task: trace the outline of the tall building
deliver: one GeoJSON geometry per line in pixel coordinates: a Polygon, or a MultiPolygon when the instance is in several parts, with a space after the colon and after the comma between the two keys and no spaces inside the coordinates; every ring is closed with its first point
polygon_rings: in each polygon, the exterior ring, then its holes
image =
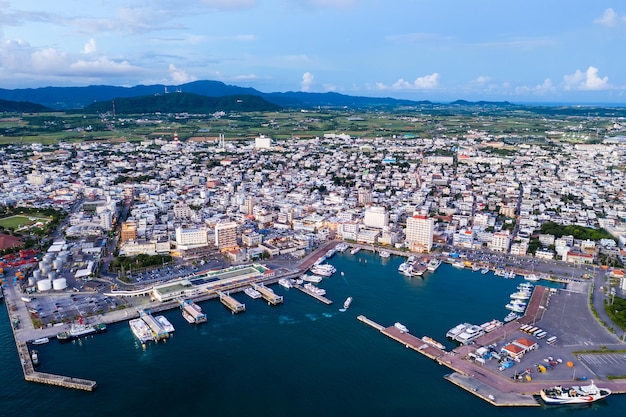
{"type": "Polygon", "coordinates": [[[176,244],[179,249],[184,249],[193,247],[206,246],[208,245],[208,232],[206,227],[202,226],[200,227],[188,228],[180,227],[180,226],[175,229],[176,237],[176,244]]]}
{"type": "Polygon", "coordinates": [[[509,249],[510,239],[510,235],[508,229],[502,232],[498,232],[494,233],[491,241],[490,248],[492,250],[501,252],[508,253],[509,249]]]}
{"type": "Polygon", "coordinates": [[[410,250],[416,252],[430,252],[433,244],[434,220],[424,215],[414,215],[407,219],[406,236],[406,240],[408,243],[410,250]]]}
{"type": "Polygon", "coordinates": [[[372,203],[372,193],[370,189],[360,188],[358,191],[358,204],[362,206],[366,206],[372,203]]]}
{"type": "Polygon", "coordinates": [[[132,241],[137,241],[137,221],[127,221],[122,223],[121,234],[121,242],[132,241]]]}
{"type": "Polygon", "coordinates": [[[225,250],[237,247],[237,226],[238,226],[236,222],[227,222],[225,223],[220,223],[216,224],[215,229],[215,246],[221,250],[225,250]]]}
{"type": "Polygon", "coordinates": [[[364,218],[364,224],[369,227],[381,229],[388,226],[389,221],[389,217],[386,211],[385,207],[370,206],[366,208],[364,218]]]}
{"type": "Polygon", "coordinates": [[[254,212],[255,200],[253,196],[247,196],[245,202],[245,213],[249,215],[252,215],[254,212]]]}

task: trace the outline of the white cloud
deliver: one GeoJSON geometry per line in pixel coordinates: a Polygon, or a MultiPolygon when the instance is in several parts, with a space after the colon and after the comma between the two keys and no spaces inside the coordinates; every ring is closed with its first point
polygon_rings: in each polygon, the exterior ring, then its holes
{"type": "Polygon", "coordinates": [[[436,89],[439,85],[439,80],[440,76],[437,72],[432,74],[416,78],[413,82],[408,81],[402,78],[399,79],[390,86],[390,87],[380,82],[375,82],[375,89],[380,90],[386,90],[390,88],[396,90],[429,90],[436,89]]]}
{"type": "Polygon", "coordinates": [[[491,77],[487,76],[478,76],[477,78],[471,81],[471,83],[476,84],[485,84],[491,81],[491,77]]]}
{"type": "Polygon", "coordinates": [[[538,85],[533,88],[533,92],[540,94],[542,94],[555,91],[555,88],[551,80],[552,79],[546,78],[543,83],[538,85]]]}
{"type": "Polygon", "coordinates": [[[95,52],[96,52],[97,49],[95,41],[93,38],[90,38],[86,44],[84,46],[82,52],[84,54],[91,54],[95,52]]]}
{"type": "Polygon", "coordinates": [[[339,89],[336,85],[330,84],[323,84],[323,87],[324,91],[329,92],[335,92],[339,90],[339,89]]]}
{"type": "Polygon", "coordinates": [[[603,16],[594,20],[594,23],[598,24],[602,26],[611,27],[615,27],[617,23],[618,19],[618,16],[612,8],[607,8],[604,12],[603,16]]]}
{"type": "Polygon", "coordinates": [[[87,60],[79,60],[70,64],[70,68],[73,74],[83,76],[90,76],[88,77],[99,76],[124,75],[138,70],[138,68],[133,66],[127,61],[116,62],[104,57],[100,57],[93,60],[85,61],[87,60]]]}
{"type": "Polygon", "coordinates": [[[606,90],[610,88],[608,81],[608,77],[598,77],[599,70],[591,65],[584,73],[577,69],[575,73],[564,76],[564,90],[606,90]]]}
{"type": "Polygon", "coordinates": [[[310,91],[310,89],[314,81],[314,75],[309,72],[307,72],[303,74],[301,84],[301,91],[306,92],[310,91]]]}
{"type": "Polygon", "coordinates": [[[170,64],[168,68],[172,82],[175,84],[182,84],[196,80],[196,77],[191,76],[185,71],[177,68],[174,64],[170,64]]]}

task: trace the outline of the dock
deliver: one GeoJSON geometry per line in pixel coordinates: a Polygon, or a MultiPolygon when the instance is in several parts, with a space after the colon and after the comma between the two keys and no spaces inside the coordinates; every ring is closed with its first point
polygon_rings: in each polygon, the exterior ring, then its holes
{"type": "Polygon", "coordinates": [[[283,296],[275,294],[272,290],[261,283],[261,284],[252,283],[251,286],[256,290],[261,293],[262,297],[269,303],[267,304],[275,305],[279,304],[283,302],[283,296]]]}
{"type": "Polygon", "coordinates": [[[379,331],[382,331],[384,328],[385,327],[369,319],[365,316],[364,315],[360,315],[356,318],[360,321],[374,328],[379,331]]]}
{"type": "Polygon", "coordinates": [[[245,311],[245,304],[241,303],[227,293],[221,292],[222,291],[217,291],[220,300],[224,305],[230,309],[233,314],[245,311]]]}
{"type": "Polygon", "coordinates": [[[139,312],[139,316],[149,327],[153,334],[156,341],[168,338],[169,336],[169,332],[165,330],[159,321],[154,318],[149,310],[143,310],[139,312]]]}
{"type": "Polygon", "coordinates": [[[180,308],[181,308],[183,317],[191,324],[198,324],[207,322],[207,318],[206,314],[202,312],[200,307],[191,300],[182,300],[180,308]]]}
{"type": "Polygon", "coordinates": [[[95,381],[59,375],[39,372],[35,371],[26,342],[20,341],[16,341],[18,353],[26,381],[58,386],[66,388],[83,390],[86,391],[93,391],[97,385],[95,381]]]}
{"type": "Polygon", "coordinates": [[[305,293],[322,302],[327,305],[333,304],[332,300],[329,299],[321,295],[316,294],[308,290],[301,285],[297,284],[293,287],[305,293]]]}

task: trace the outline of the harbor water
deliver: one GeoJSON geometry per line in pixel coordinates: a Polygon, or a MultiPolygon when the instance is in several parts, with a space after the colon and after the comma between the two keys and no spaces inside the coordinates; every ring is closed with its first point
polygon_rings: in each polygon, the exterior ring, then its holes
{"type": "Polygon", "coordinates": [[[363,249],[357,255],[337,254],[329,261],[339,271],[319,284],[334,303],[328,306],[295,289],[272,286],[275,292],[285,296],[283,305],[271,306],[261,299],[254,300],[239,292],[234,297],[246,304],[246,312],[234,315],[216,300],[200,303],[209,321],[198,326],[187,323],[176,309],[164,313],[176,329],[174,336],[164,342],[140,345],[125,322],[109,325],[106,333],[62,344],[54,340],[39,347],[40,371],[96,380],[99,388],[90,393],[24,382],[5,307],[0,309],[0,350],[4,361],[0,368],[2,416],[38,417],[43,416],[80,416],[172,415],[219,416],[229,415],[282,416],[377,416],[458,415],[469,411],[480,416],[515,416],[558,415],[575,411],[580,417],[589,415],[618,416],[626,406],[626,396],[615,395],[586,407],[539,407],[498,409],[443,379],[450,370],[386,337],[355,318],[362,314],[386,327],[400,321],[417,337],[427,335],[453,348],[454,344],[445,338],[446,331],[460,322],[480,324],[495,318],[501,320],[508,312],[504,307],[521,278],[513,280],[443,265],[433,274],[427,273],[422,277],[405,277],[396,270],[404,258],[392,256],[386,259],[363,249]],[[348,311],[340,312],[343,302],[350,295],[354,299],[348,311]]]}

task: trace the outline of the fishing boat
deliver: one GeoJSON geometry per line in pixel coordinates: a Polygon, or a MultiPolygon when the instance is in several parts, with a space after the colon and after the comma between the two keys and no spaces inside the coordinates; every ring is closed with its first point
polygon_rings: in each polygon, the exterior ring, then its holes
{"type": "Polygon", "coordinates": [[[547,404],[588,404],[605,398],[611,394],[611,390],[606,388],[598,388],[592,380],[591,385],[581,386],[573,386],[568,388],[559,386],[541,390],[540,393],[542,400],[547,404]]]}

